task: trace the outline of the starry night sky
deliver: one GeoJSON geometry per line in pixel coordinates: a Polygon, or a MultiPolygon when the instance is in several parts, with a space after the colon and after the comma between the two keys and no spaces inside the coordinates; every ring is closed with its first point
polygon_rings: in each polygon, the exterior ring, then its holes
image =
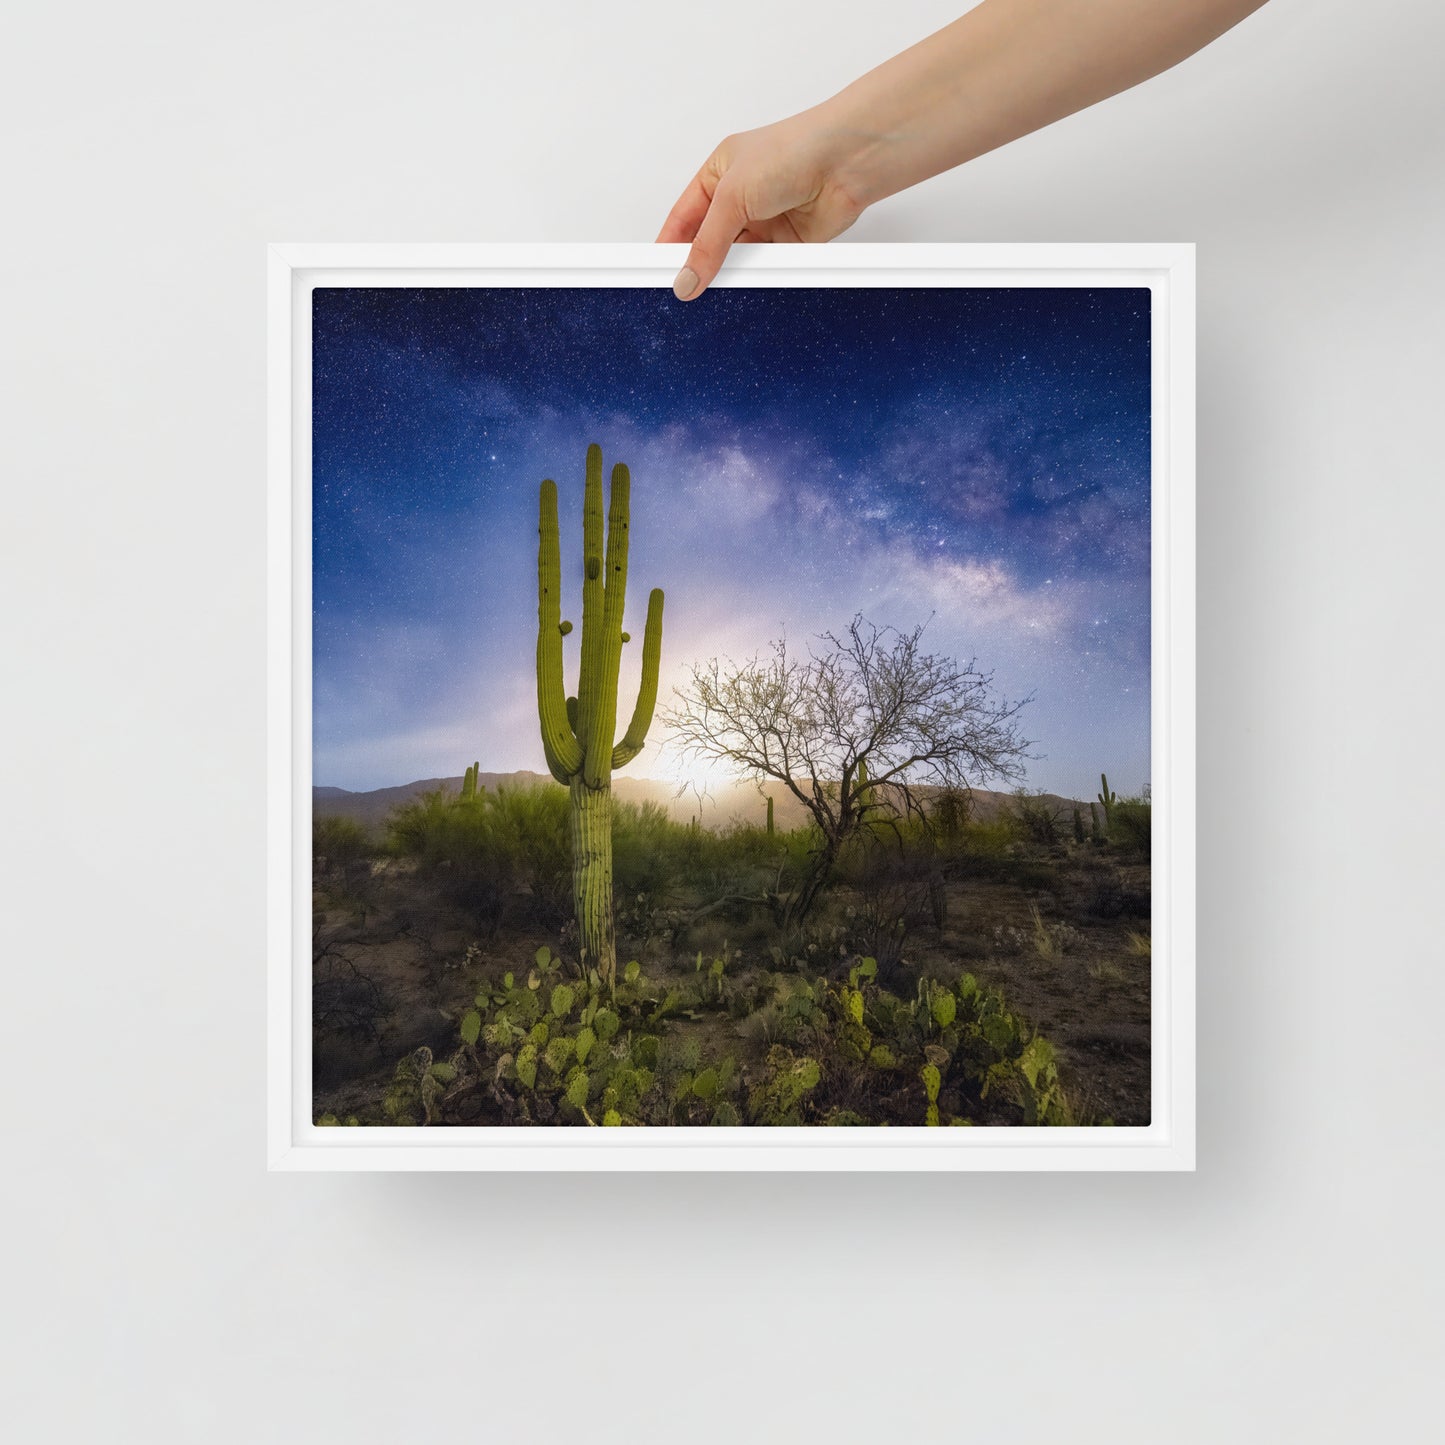
{"type": "MultiPolygon", "coordinates": [[[[559,482],[565,615],[580,620],[582,470],[588,441],[632,469],[632,529],[627,625],[639,637],[649,588],[666,590],[661,707],[688,663],[712,656],[750,657],[784,633],[796,645],[854,615],[905,628],[929,619],[930,650],[978,660],[1008,697],[1034,694],[1022,729],[1035,743],[1029,786],[1090,798],[1102,769],[1121,793],[1149,782],[1149,292],[1137,289],[876,289],[720,287],[686,306],[661,289],[325,289],[314,292],[314,781],[359,790],[460,773],[475,758],[486,771],[545,770],[535,715],[537,485],[547,475],[559,482]]],[[[631,776],[681,777],[657,722],[631,776]]],[[[640,647],[625,648],[619,714],[631,713],[640,647]]],[[[576,631],[567,646],[569,690],[575,687],[576,631]]]]}

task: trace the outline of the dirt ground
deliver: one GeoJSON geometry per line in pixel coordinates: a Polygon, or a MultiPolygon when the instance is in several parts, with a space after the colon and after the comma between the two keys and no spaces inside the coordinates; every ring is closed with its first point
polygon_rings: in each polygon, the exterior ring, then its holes
{"type": "MultiPolygon", "coordinates": [[[[1143,1125],[1149,1123],[1151,958],[1149,953],[1148,864],[1125,865],[1071,849],[1021,881],[982,877],[948,881],[944,922],[914,922],[886,985],[895,993],[911,994],[924,974],[949,983],[965,972],[1004,990],[1010,1005],[1054,1044],[1074,1117],[1081,1124],[1143,1125]]],[[[345,878],[327,876],[314,895],[314,1112],[382,1123],[378,1108],[399,1059],[424,1044],[441,1055],[455,1047],[459,1022],[482,980],[524,968],[541,944],[558,948],[557,931],[509,927],[489,937],[435,897],[406,864],[388,860],[353,865],[345,878]]],[[[728,973],[742,987],[777,967],[767,918],[714,915],[669,937],[619,935],[620,958],[640,957],[649,975],[693,983],[696,952],[741,951],[728,973]]],[[[669,1030],[735,1056],[744,1067],[767,1051],[748,1021],[711,1011],[673,1020],[669,1030]]],[[[818,919],[820,938],[846,937],[857,895],[840,885],[818,919]]],[[[824,951],[837,950],[839,975],[858,950],[826,941],[824,951]]],[[[809,964],[823,972],[821,954],[809,964]]]]}

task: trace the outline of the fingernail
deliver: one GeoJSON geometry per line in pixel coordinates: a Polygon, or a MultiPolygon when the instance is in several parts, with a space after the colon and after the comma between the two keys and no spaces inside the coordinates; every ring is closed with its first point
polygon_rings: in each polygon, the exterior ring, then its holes
{"type": "Polygon", "coordinates": [[[673,290],[678,300],[686,300],[696,292],[699,282],[699,276],[689,267],[684,267],[678,274],[675,280],[673,290]]]}

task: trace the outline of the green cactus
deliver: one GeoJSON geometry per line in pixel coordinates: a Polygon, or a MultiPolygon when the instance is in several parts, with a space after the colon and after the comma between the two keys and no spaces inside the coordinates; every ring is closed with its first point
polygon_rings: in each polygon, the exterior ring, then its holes
{"type": "Polygon", "coordinates": [[[596,1033],[592,1027],[584,1025],[579,1031],[576,1037],[575,1050],[579,1065],[584,1065],[596,1041],[596,1033]]]}
{"type": "Polygon", "coordinates": [[[1104,841],[1099,822],[1099,812],[1097,803],[1090,802],[1091,834],[1091,842],[1096,845],[1101,845],[1104,841]]]}
{"type": "Polygon", "coordinates": [[[1076,806],[1073,809],[1073,834],[1076,843],[1081,844],[1085,842],[1086,836],[1082,820],[1082,816],[1080,808],[1076,806]]]}
{"type": "Polygon", "coordinates": [[[1106,829],[1111,821],[1112,810],[1118,800],[1117,795],[1110,791],[1106,775],[1101,773],[1101,791],[1098,795],[1098,801],[1103,807],[1106,829]]]}
{"type": "Polygon", "coordinates": [[[475,762],[467,768],[464,778],[461,791],[461,802],[467,802],[473,801],[477,795],[477,781],[479,774],[479,762],[475,762]]]}
{"type": "Polygon", "coordinates": [[[957,1009],[956,1001],[951,993],[942,990],[933,994],[930,1003],[930,1011],[940,1030],[946,1030],[955,1020],[957,1009]]]}
{"type": "Polygon", "coordinates": [[[865,759],[859,759],[857,766],[857,774],[858,790],[857,797],[859,812],[865,814],[876,807],[875,792],[869,781],[869,774],[865,759]]]}
{"type": "Polygon", "coordinates": [[[766,800],[766,829],[767,833],[770,837],[774,835],[775,831],[774,816],[774,801],[772,795],[767,795],[766,800]]]}
{"type": "Polygon", "coordinates": [[[940,1121],[937,1101],[941,1083],[941,1075],[939,1069],[930,1061],[924,1065],[920,1071],[920,1076],[924,1085],[927,1101],[925,1124],[931,1127],[937,1127],[940,1121]]]}
{"type": "Polygon", "coordinates": [[[540,491],[537,674],[539,720],[546,761],[553,776],[570,789],[573,899],[581,940],[589,962],[610,986],[615,982],[616,962],[612,891],[611,774],[641,752],[657,699],[664,594],[657,588],[650,593],[644,633],[641,683],[634,713],[621,741],[615,741],[618,676],[622,646],[629,638],[622,628],[628,567],[630,475],[625,465],[614,465],[604,537],[602,451],[595,443],[587,450],[583,518],[583,610],[579,683],[575,697],[565,694],[561,641],[573,628],[561,618],[561,575],[556,483],[545,479],[540,491]]]}

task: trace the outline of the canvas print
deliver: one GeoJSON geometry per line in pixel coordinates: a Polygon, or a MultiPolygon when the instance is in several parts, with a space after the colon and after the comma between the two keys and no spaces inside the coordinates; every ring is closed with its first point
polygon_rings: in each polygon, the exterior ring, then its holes
{"type": "Polygon", "coordinates": [[[312,297],[313,779],[312,1118],[338,1128],[1133,1126],[1151,1121],[1150,291],[1136,287],[734,286],[682,306],[662,287],[321,287],[312,297]]]}

